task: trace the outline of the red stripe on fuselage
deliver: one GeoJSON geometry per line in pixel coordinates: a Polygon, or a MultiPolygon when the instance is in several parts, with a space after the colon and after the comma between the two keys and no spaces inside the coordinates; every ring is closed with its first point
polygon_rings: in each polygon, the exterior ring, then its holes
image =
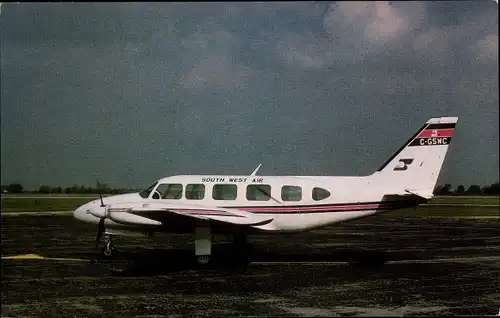
{"type": "Polygon", "coordinates": [[[446,129],[427,129],[421,132],[417,137],[418,138],[423,138],[442,137],[452,137],[452,136],[454,132],[454,128],[448,128],[446,129]]]}
{"type": "Polygon", "coordinates": [[[274,213],[278,214],[283,213],[300,213],[313,212],[317,213],[326,212],[357,211],[362,210],[371,210],[391,208],[398,208],[402,206],[410,206],[416,204],[409,201],[405,202],[385,202],[381,203],[359,204],[334,205],[312,206],[306,206],[302,207],[298,206],[294,207],[241,207],[237,209],[249,212],[258,213],[268,213],[272,214],[274,213]]]}
{"type": "MultiPolygon", "coordinates": [[[[229,209],[237,209],[241,211],[253,213],[280,214],[307,213],[346,212],[353,211],[385,209],[394,209],[407,207],[417,205],[419,202],[407,201],[389,201],[385,202],[376,202],[353,204],[338,204],[314,206],[297,206],[289,207],[283,206],[249,207],[226,207],[229,209]]],[[[243,217],[239,215],[219,210],[175,209],[174,212],[189,214],[204,215],[215,215],[224,216],[243,217]]]]}
{"type": "Polygon", "coordinates": [[[219,210],[204,210],[184,209],[174,209],[176,210],[172,210],[172,211],[184,214],[209,215],[227,216],[236,217],[242,217],[242,216],[235,214],[219,210]]]}

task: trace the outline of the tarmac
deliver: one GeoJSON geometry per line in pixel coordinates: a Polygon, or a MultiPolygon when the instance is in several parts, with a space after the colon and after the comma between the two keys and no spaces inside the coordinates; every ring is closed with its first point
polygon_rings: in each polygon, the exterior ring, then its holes
{"type": "Polygon", "coordinates": [[[249,236],[253,251],[251,262],[245,269],[226,266],[231,254],[226,254],[227,244],[219,244],[213,249],[219,261],[201,270],[195,262],[193,236],[163,234],[149,238],[116,237],[113,241],[119,252],[115,260],[102,260],[99,255],[100,249],[95,246],[96,228],[67,216],[2,216],[1,309],[2,317],[83,317],[96,316],[123,317],[184,316],[291,316],[295,317],[322,316],[403,316],[498,315],[500,308],[500,221],[493,219],[470,220],[399,218],[381,215],[299,234],[278,236],[249,236]]]}

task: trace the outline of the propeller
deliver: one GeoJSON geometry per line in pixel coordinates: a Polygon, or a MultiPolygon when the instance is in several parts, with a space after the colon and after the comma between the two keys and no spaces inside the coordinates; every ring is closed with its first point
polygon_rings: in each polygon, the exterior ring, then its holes
{"type": "MultiPolygon", "coordinates": [[[[98,225],[96,241],[96,247],[98,247],[100,240],[105,229],[104,222],[105,224],[106,212],[105,210],[104,213],[103,217],[101,217],[99,222],[98,225]]],[[[104,207],[106,210],[106,208],[103,202],[102,194],[100,193],[99,192],[101,204],[100,207],[104,207]]]]}
{"type": "Polygon", "coordinates": [[[101,218],[99,222],[98,227],[96,241],[96,247],[100,246],[99,245],[99,243],[105,228],[104,227],[105,218],[101,218]]]}

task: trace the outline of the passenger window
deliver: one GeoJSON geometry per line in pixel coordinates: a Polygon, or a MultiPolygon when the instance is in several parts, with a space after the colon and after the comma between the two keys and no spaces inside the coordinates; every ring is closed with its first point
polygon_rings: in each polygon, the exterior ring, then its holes
{"type": "Polygon", "coordinates": [[[213,187],[213,191],[212,196],[214,200],[235,200],[237,196],[237,186],[233,184],[215,184],[213,187]]]}
{"type": "Polygon", "coordinates": [[[283,186],[282,189],[281,193],[281,197],[283,201],[300,201],[302,198],[302,191],[301,187],[297,186],[283,186]]]}
{"type": "MultiPolygon", "coordinates": [[[[182,184],[160,184],[156,190],[156,192],[158,192],[162,199],[181,199],[182,197],[182,192],[183,188],[182,184]]],[[[153,199],[158,199],[158,194],[153,195],[153,199]]]]}
{"type": "Polygon", "coordinates": [[[186,199],[195,200],[200,200],[204,198],[205,190],[205,185],[203,184],[189,184],[187,185],[186,186],[186,191],[185,195],[186,199]]]}
{"type": "Polygon", "coordinates": [[[271,197],[270,192],[271,194],[271,189],[270,185],[266,185],[262,184],[263,185],[249,185],[247,186],[246,195],[247,200],[254,201],[266,201],[270,200],[271,197]]]}
{"type": "Polygon", "coordinates": [[[330,192],[329,191],[322,188],[316,187],[312,189],[312,198],[316,201],[322,200],[327,198],[330,196],[330,192]]]}

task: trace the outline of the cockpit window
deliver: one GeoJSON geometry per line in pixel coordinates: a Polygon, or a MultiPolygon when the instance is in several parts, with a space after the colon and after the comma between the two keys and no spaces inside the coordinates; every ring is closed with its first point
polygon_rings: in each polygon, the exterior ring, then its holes
{"type": "Polygon", "coordinates": [[[139,195],[143,198],[147,198],[151,192],[158,183],[159,182],[155,182],[155,183],[140,192],[139,191],[139,195]]]}
{"type": "Polygon", "coordinates": [[[182,198],[183,186],[182,184],[160,184],[156,190],[154,196],[153,194],[153,199],[180,199],[182,198]]]}

